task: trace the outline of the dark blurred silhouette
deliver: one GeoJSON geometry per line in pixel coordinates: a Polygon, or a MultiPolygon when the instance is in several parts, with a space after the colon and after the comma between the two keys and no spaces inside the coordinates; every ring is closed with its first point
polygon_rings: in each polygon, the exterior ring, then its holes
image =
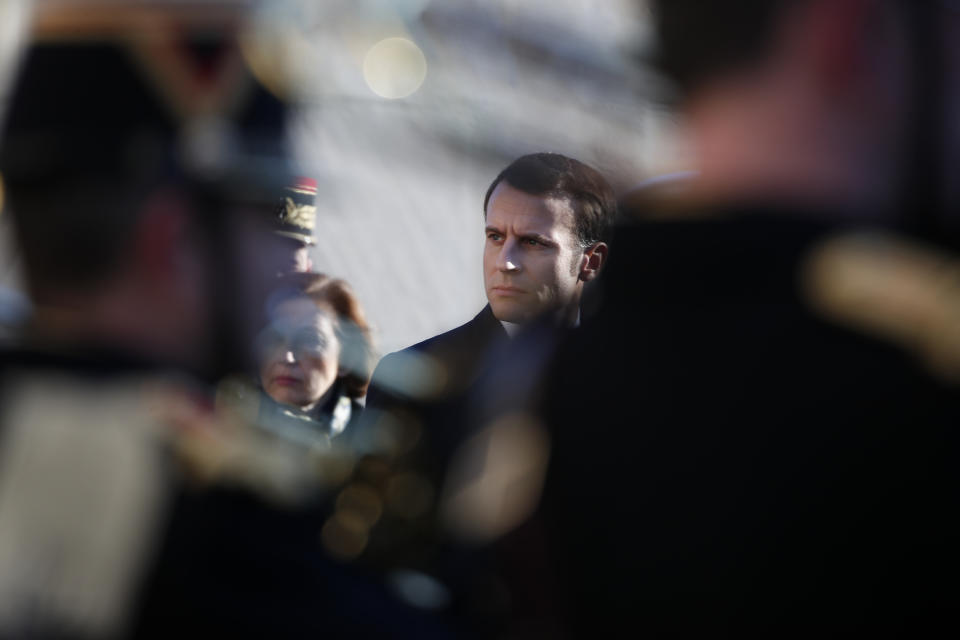
{"type": "Polygon", "coordinates": [[[260,446],[247,432],[223,421],[213,410],[211,382],[228,373],[255,368],[251,345],[264,320],[267,297],[290,256],[274,232],[277,196],[291,181],[284,151],[286,106],[252,79],[238,54],[235,35],[240,16],[232,4],[69,5],[40,7],[35,41],[25,55],[0,138],[0,169],[34,307],[20,350],[4,353],[0,375],[0,637],[171,637],[177,635],[246,635],[259,637],[434,636],[438,628],[391,596],[379,581],[330,559],[320,541],[327,505],[290,503],[282,481],[317,461],[260,446]]]}
{"type": "MultiPolygon", "coordinates": [[[[641,192],[623,208],[634,221],[616,230],[596,316],[544,360],[541,408],[523,419],[549,434],[551,449],[542,507],[535,521],[553,570],[542,586],[559,587],[558,616],[572,636],[916,636],[957,629],[956,506],[958,290],[951,278],[958,260],[898,231],[903,222],[936,220],[918,199],[912,175],[918,103],[931,98],[919,87],[914,46],[922,43],[911,4],[880,0],[813,0],[711,3],[666,0],[652,4],[659,37],[658,63],[674,83],[696,152],[698,173],[657,194],[641,192]]],[[[925,39],[956,57],[954,9],[945,3],[920,3],[939,17],[925,39]]],[[[924,222],[926,238],[937,228],[924,222]]]]}

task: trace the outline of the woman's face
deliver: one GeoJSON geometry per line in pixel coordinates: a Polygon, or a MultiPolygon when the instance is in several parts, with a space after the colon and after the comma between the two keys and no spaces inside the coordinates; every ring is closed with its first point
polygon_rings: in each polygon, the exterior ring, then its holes
{"type": "Polygon", "coordinates": [[[337,379],[341,346],[336,336],[331,313],[325,311],[309,300],[291,300],[278,305],[273,315],[273,321],[260,338],[260,371],[261,383],[267,394],[277,402],[307,409],[312,408],[337,379]]]}

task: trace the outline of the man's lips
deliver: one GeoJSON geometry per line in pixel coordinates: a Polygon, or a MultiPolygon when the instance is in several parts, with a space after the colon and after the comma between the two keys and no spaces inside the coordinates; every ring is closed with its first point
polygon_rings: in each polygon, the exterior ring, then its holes
{"type": "Polygon", "coordinates": [[[517,295],[525,293],[524,290],[519,288],[505,285],[500,285],[492,287],[491,291],[497,294],[502,295],[517,295]]]}
{"type": "Polygon", "coordinates": [[[275,384],[281,386],[296,386],[302,384],[301,380],[295,377],[291,376],[275,376],[272,381],[275,384]]]}

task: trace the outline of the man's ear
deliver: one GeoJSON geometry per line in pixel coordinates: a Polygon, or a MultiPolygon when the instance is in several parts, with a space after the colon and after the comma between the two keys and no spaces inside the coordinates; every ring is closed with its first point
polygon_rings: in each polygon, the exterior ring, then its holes
{"type": "Polygon", "coordinates": [[[603,264],[605,263],[608,252],[608,245],[603,242],[597,242],[584,250],[579,277],[579,279],[586,282],[596,278],[603,264]]]}

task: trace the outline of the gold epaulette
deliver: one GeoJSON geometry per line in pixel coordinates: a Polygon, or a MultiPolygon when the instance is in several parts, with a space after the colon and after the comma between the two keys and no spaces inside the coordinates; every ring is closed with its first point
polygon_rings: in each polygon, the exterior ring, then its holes
{"type": "Polygon", "coordinates": [[[960,260],[950,255],[891,234],[862,232],[837,235],[819,244],[809,255],[802,269],[802,281],[806,299],[816,311],[832,321],[898,345],[920,357],[936,375],[955,383],[960,382],[960,260]]]}

